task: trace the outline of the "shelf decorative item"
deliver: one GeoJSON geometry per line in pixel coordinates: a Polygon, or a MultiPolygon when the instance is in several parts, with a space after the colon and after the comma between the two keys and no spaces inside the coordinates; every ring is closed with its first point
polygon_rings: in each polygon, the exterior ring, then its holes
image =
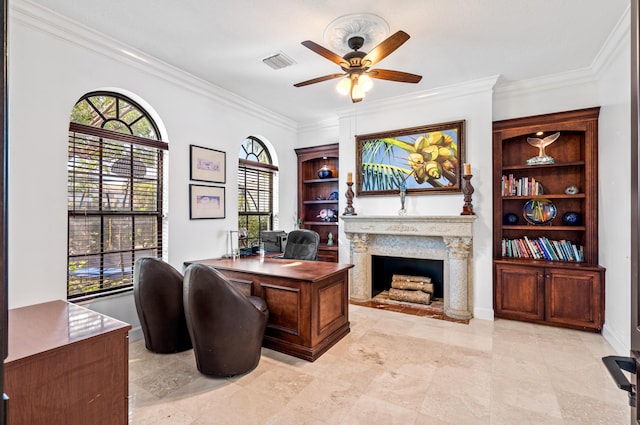
{"type": "Polygon", "coordinates": [[[574,211],[571,211],[564,213],[562,217],[562,222],[564,225],[571,226],[575,226],[580,225],[582,221],[582,217],[580,213],[574,211]]]}
{"type": "Polygon", "coordinates": [[[560,131],[553,134],[542,139],[540,138],[528,137],[527,141],[530,145],[538,148],[539,152],[538,156],[530,158],[526,161],[527,165],[531,165],[550,164],[554,163],[554,159],[545,153],[545,148],[549,145],[556,141],[560,135],[560,131]]]}
{"type": "Polygon", "coordinates": [[[333,235],[330,231],[330,233],[328,233],[328,237],[327,244],[329,246],[333,246],[334,244],[333,235]]]}
{"type": "Polygon", "coordinates": [[[523,216],[526,221],[531,224],[537,225],[549,223],[556,217],[557,213],[556,206],[548,199],[540,198],[538,199],[532,199],[526,202],[523,208],[523,216]]]}
{"type": "Polygon", "coordinates": [[[323,221],[337,221],[337,214],[336,210],[329,208],[328,209],[324,209],[320,210],[318,216],[317,214],[317,218],[320,218],[322,222],[323,221]]]}
{"type": "Polygon", "coordinates": [[[519,219],[518,215],[513,213],[508,213],[504,215],[503,220],[503,224],[508,225],[515,225],[518,223],[519,219]]]}
{"type": "Polygon", "coordinates": [[[404,183],[404,181],[400,183],[399,192],[401,204],[401,208],[398,212],[400,216],[405,216],[407,215],[407,211],[405,207],[406,195],[407,194],[405,181],[404,183]]]}
{"type": "Polygon", "coordinates": [[[565,188],[565,194],[570,195],[574,195],[579,193],[579,191],[578,187],[574,185],[570,185],[565,188]]]}
{"type": "Polygon", "coordinates": [[[331,178],[333,175],[332,171],[329,169],[327,164],[324,164],[318,171],[318,177],[321,179],[331,178]]]}

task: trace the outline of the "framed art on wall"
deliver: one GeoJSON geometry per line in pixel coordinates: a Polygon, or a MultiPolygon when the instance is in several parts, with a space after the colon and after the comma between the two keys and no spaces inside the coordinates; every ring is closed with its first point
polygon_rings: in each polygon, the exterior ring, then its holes
{"type": "Polygon", "coordinates": [[[190,219],[212,219],[225,218],[225,187],[208,186],[191,184],[189,188],[190,208],[190,219]]]}
{"type": "Polygon", "coordinates": [[[464,121],[458,121],[363,135],[356,136],[356,188],[358,196],[397,194],[403,184],[408,194],[417,193],[425,194],[432,193],[460,193],[464,144],[464,121]]]}
{"type": "Polygon", "coordinates": [[[226,183],[226,153],[218,150],[192,145],[190,145],[190,179],[193,180],[217,183],[226,183]]]}

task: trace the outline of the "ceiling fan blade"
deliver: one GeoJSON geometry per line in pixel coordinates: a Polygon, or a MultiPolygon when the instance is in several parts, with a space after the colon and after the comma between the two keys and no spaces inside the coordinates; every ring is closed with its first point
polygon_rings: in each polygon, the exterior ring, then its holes
{"type": "Polygon", "coordinates": [[[374,69],[367,72],[367,76],[368,75],[372,78],[394,81],[398,82],[413,83],[417,83],[422,80],[422,76],[414,74],[399,71],[379,69],[374,69]]]}
{"type": "Polygon", "coordinates": [[[333,79],[341,77],[343,77],[347,74],[332,74],[320,77],[294,84],[295,87],[299,87],[308,85],[333,79]]]}
{"type": "Polygon", "coordinates": [[[407,41],[411,37],[405,32],[400,30],[383,41],[375,47],[363,58],[361,62],[364,67],[368,67],[372,66],[386,57],[407,41]]]}
{"type": "Polygon", "coordinates": [[[301,44],[318,54],[335,63],[342,67],[348,68],[350,66],[348,61],[343,58],[335,53],[312,41],[308,40],[301,43],[301,44]]]}

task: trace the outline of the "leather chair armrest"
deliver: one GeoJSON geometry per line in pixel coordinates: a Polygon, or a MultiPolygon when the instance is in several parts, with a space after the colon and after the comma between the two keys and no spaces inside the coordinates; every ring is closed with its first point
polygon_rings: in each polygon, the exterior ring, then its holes
{"type": "Polygon", "coordinates": [[[260,312],[264,312],[268,310],[266,302],[262,298],[254,296],[249,296],[248,299],[260,312]]]}

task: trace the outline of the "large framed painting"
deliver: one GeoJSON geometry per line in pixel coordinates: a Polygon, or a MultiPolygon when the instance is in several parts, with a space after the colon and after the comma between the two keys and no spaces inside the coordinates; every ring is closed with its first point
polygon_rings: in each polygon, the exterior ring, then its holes
{"type": "Polygon", "coordinates": [[[358,196],[397,194],[404,185],[408,194],[424,194],[461,193],[462,163],[464,159],[464,134],[465,120],[356,136],[356,190],[358,196]]]}
{"type": "Polygon", "coordinates": [[[226,153],[218,150],[192,145],[190,145],[190,160],[191,164],[190,171],[190,179],[200,181],[218,183],[225,183],[226,179],[226,153]]]}
{"type": "Polygon", "coordinates": [[[189,189],[190,205],[190,219],[212,219],[225,218],[225,187],[220,187],[191,184],[189,189]]]}

